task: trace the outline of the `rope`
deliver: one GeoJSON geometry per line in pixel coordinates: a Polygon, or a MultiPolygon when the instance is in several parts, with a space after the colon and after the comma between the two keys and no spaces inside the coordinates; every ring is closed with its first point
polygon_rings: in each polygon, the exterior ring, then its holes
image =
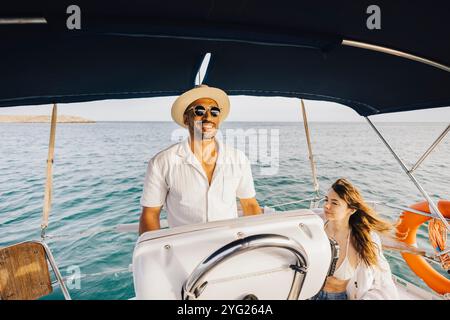
{"type": "Polygon", "coordinates": [[[263,271],[247,273],[245,274],[228,277],[215,279],[216,280],[208,280],[209,285],[210,284],[215,284],[230,281],[244,279],[257,276],[270,274],[274,273],[289,270],[293,270],[288,266],[283,266],[285,267],[280,267],[267,270],[263,271]]]}
{"type": "Polygon", "coordinates": [[[279,207],[288,205],[293,204],[305,202],[315,200],[313,199],[305,199],[301,200],[295,201],[284,203],[279,204],[271,205],[271,207],[279,207]]]}
{"type": "MultiPolygon", "coordinates": [[[[388,251],[383,251],[383,253],[384,255],[395,259],[404,263],[405,263],[404,259],[400,257],[398,257],[387,252],[388,251]]],[[[440,262],[438,260],[434,260],[432,257],[426,256],[421,256],[425,259],[430,262],[434,264],[436,264],[436,266],[441,266],[440,262]]]]}
{"type": "MultiPolygon", "coordinates": [[[[121,268],[97,273],[87,274],[83,274],[77,275],[77,279],[83,279],[93,277],[97,277],[105,275],[112,274],[127,273],[131,272],[128,267],[126,268],[121,268]]],[[[66,283],[69,281],[73,281],[75,278],[75,273],[74,275],[70,275],[65,277],[63,277],[63,281],[66,283]]],[[[56,285],[60,283],[56,280],[52,282],[52,285],[56,285]]]]}
{"type": "MultiPolygon", "coordinates": [[[[375,205],[384,205],[384,206],[396,209],[403,211],[406,211],[419,214],[419,215],[423,215],[429,217],[435,218],[439,218],[438,216],[432,213],[430,213],[424,212],[407,207],[403,206],[400,206],[393,204],[380,201],[367,201],[368,203],[372,203],[375,205]]],[[[445,220],[450,221],[450,219],[446,218],[445,220]]]]}
{"type": "Polygon", "coordinates": [[[446,249],[447,237],[447,232],[446,228],[444,224],[441,220],[435,218],[430,220],[428,227],[429,239],[431,244],[440,260],[442,268],[447,271],[450,270],[450,255],[446,249]]]}
{"type": "Polygon", "coordinates": [[[89,236],[109,231],[115,231],[117,227],[115,226],[113,227],[99,227],[79,232],[72,233],[59,235],[45,235],[45,240],[49,239],[52,240],[65,240],[73,238],[79,236],[77,237],[85,236],[89,236]]]}

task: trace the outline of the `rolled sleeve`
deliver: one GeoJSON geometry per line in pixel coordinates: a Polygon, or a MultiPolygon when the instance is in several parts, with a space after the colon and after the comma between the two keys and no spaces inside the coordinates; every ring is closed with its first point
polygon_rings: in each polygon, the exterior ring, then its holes
{"type": "Polygon", "coordinates": [[[243,155],[243,162],[242,175],[239,182],[236,192],[236,196],[241,199],[253,198],[256,194],[254,186],[253,176],[252,176],[250,160],[249,162],[248,158],[243,155]]]}
{"type": "Polygon", "coordinates": [[[141,206],[150,207],[157,207],[162,206],[165,202],[168,191],[168,187],[163,175],[162,169],[156,162],[155,157],[149,161],[144,181],[143,191],[140,202],[141,206]]]}

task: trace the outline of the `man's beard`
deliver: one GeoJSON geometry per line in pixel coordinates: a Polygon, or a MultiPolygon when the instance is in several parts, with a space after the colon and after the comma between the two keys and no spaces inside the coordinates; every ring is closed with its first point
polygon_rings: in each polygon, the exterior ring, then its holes
{"type": "Polygon", "coordinates": [[[217,132],[217,129],[213,123],[212,126],[212,130],[204,132],[203,131],[203,121],[194,121],[194,129],[193,127],[194,133],[194,140],[198,141],[199,140],[209,140],[214,139],[215,136],[217,132]]]}
{"type": "Polygon", "coordinates": [[[216,134],[217,130],[214,130],[210,132],[202,132],[202,139],[205,140],[209,140],[214,138],[216,134]]]}

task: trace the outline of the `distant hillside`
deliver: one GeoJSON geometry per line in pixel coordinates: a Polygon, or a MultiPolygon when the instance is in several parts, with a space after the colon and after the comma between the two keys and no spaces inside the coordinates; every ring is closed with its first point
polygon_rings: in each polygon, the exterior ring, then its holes
{"type": "MultiPolygon", "coordinates": [[[[51,123],[51,116],[41,115],[0,115],[0,123],[51,123]]],[[[95,123],[95,121],[76,116],[61,115],[57,117],[57,123],[95,123]]]]}

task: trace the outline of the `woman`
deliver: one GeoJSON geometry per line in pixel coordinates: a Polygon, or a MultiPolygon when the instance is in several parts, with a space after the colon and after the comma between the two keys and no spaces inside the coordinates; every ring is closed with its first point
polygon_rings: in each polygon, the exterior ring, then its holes
{"type": "Polygon", "coordinates": [[[332,185],[325,198],[324,210],[325,228],[327,235],[337,241],[339,245],[339,257],[334,274],[327,278],[323,288],[313,299],[318,300],[339,300],[350,299],[354,300],[365,299],[398,299],[397,290],[393,281],[389,265],[382,253],[381,241],[377,233],[386,233],[392,230],[392,225],[380,219],[374,210],[366,204],[358,190],[347,179],[339,179],[332,185]]]}

